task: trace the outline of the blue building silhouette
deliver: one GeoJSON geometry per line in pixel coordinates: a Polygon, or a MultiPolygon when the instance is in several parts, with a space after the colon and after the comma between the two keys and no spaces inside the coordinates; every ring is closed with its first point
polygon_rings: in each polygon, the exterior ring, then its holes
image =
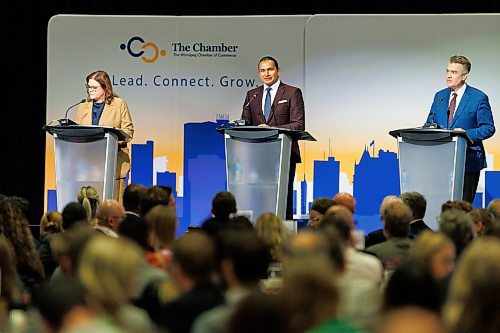
{"type": "Polygon", "coordinates": [[[228,124],[228,120],[217,120],[216,122],[188,123],[184,124],[184,181],[183,220],[179,227],[180,230],[187,230],[189,225],[198,226],[210,215],[211,203],[213,197],[216,193],[227,190],[225,164],[225,155],[224,136],[216,131],[217,128],[228,124]]]}
{"type": "Polygon", "coordinates": [[[305,215],[308,211],[307,194],[307,183],[306,178],[304,173],[303,182],[302,180],[300,184],[301,186],[301,214],[305,215]]]}
{"type": "Polygon", "coordinates": [[[500,171],[485,171],[485,207],[488,205],[491,200],[498,198],[500,198],[500,171]]]}
{"type": "Polygon", "coordinates": [[[358,164],[355,165],[353,180],[353,194],[356,199],[356,220],[358,224],[358,228],[368,232],[381,227],[379,215],[379,207],[384,197],[388,195],[400,195],[399,167],[396,153],[388,151],[378,150],[379,157],[371,157],[366,147],[358,164]]]}
{"type": "Polygon", "coordinates": [[[340,166],[340,162],[335,160],[335,157],[328,157],[328,161],[314,160],[313,179],[313,199],[320,197],[327,197],[331,199],[335,194],[339,192],[339,182],[340,166]]]}
{"type": "Polygon", "coordinates": [[[154,141],[147,141],[146,144],[131,144],[131,183],[138,183],[148,187],[153,185],[153,161],[154,141]]]}

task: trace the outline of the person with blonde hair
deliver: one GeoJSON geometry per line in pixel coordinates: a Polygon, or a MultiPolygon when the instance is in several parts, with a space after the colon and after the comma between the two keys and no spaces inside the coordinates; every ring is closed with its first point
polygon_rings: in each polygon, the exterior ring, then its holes
{"type": "Polygon", "coordinates": [[[414,242],[409,252],[409,259],[414,263],[426,268],[437,281],[447,278],[453,271],[454,267],[455,253],[455,246],[452,240],[443,233],[426,230],[419,235],[414,242]]]}
{"type": "Polygon", "coordinates": [[[106,321],[112,327],[134,332],[150,332],[152,325],[145,311],[131,305],[131,300],[136,291],[136,283],[140,268],[144,260],[142,252],[136,244],[125,238],[112,238],[96,233],[86,244],[82,252],[77,274],[80,281],[84,288],[88,305],[101,321],[106,321]]]}
{"type": "Polygon", "coordinates": [[[280,262],[284,245],[289,236],[289,232],[283,222],[276,214],[269,212],[261,214],[257,220],[255,224],[255,228],[258,236],[262,239],[268,248],[272,257],[272,260],[276,262],[280,262]]]}
{"type": "Polygon", "coordinates": [[[100,203],[100,199],[99,195],[97,191],[94,187],[90,186],[84,186],[80,188],[80,189],[77,195],[77,199],[80,204],[84,207],[87,213],[87,218],[90,222],[93,227],[96,227],[98,223],[97,222],[96,217],[97,209],[100,203]]]}
{"type": "Polygon", "coordinates": [[[40,221],[40,238],[41,240],[48,236],[61,231],[62,229],[62,214],[57,211],[50,211],[43,215],[40,221]]]}
{"type": "Polygon", "coordinates": [[[467,333],[472,332],[495,333],[500,331],[500,308],[498,300],[500,293],[500,241],[497,237],[485,236],[475,239],[465,250],[458,263],[452,279],[448,298],[444,308],[443,317],[448,333],[467,333]]]}
{"type": "Polygon", "coordinates": [[[177,217],[174,211],[171,207],[164,205],[158,205],[149,210],[145,217],[148,231],[148,241],[152,250],[147,252],[146,256],[148,263],[155,267],[164,269],[167,268],[172,253],[171,250],[175,239],[178,222],[177,217]]]}

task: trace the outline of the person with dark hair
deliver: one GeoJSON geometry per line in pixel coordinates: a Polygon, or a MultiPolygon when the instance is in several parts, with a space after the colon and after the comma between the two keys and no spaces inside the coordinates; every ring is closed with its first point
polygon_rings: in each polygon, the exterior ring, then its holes
{"type": "MultiPolygon", "coordinates": [[[[270,56],[265,56],[258,61],[258,75],[263,85],[248,91],[243,104],[244,105],[241,119],[246,121],[248,125],[259,126],[268,126],[301,131],[305,130],[305,111],[304,102],[301,89],[281,82],[280,78],[281,70],[277,60],[270,56]]],[[[293,219],[293,181],[295,176],[296,164],[301,162],[299,146],[297,141],[293,139],[291,150],[288,187],[288,192],[286,210],[286,219],[289,220],[293,219]]]]}
{"type": "Polygon", "coordinates": [[[456,257],[459,258],[461,254],[468,244],[472,242],[476,235],[471,218],[468,213],[460,209],[455,209],[448,209],[441,213],[439,220],[439,230],[451,239],[455,245],[456,253],[456,257]]]}
{"type": "Polygon", "coordinates": [[[327,197],[321,197],[314,199],[310,208],[309,217],[307,226],[313,229],[317,229],[320,225],[324,216],[329,208],[334,205],[336,205],[334,201],[327,197]]]}
{"type": "Polygon", "coordinates": [[[144,216],[148,213],[150,209],[157,205],[163,205],[170,206],[175,211],[176,206],[175,203],[175,199],[172,192],[172,188],[167,186],[154,185],[147,188],[142,198],[141,203],[140,215],[144,216]]]}
{"type": "Polygon", "coordinates": [[[412,211],[413,219],[410,223],[410,227],[409,234],[410,238],[414,238],[421,232],[425,230],[433,230],[423,221],[426,211],[427,202],[425,198],[421,193],[415,192],[405,192],[400,195],[401,200],[410,207],[411,211],[412,211]]]}
{"type": "Polygon", "coordinates": [[[67,230],[77,223],[82,223],[90,225],[90,221],[88,219],[87,213],[84,207],[80,204],[76,202],[69,202],[64,208],[62,212],[62,229],[67,230]]]}
{"type": "Polygon", "coordinates": [[[495,132],[494,122],[488,96],[483,92],[466,84],[471,68],[471,62],[463,55],[454,55],[449,58],[446,70],[446,88],[435,93],[431,109],[426,124],[436,124],[440,127],[452,130],[465,132],[472,142],[467,148],[465,166],[465,172],[463,186],[463,200],[472,203],[475,197],[481,170],[486,167],[486,155],[483,144],[483,140],[490,138],[495,132]]]}
{"type": "Polygon", "coordinates": [[[125,211],[127,215],[134,215],[139,216],[140,212],[141,204],[142,199],[145,193],[147,188],[143,185],[138,183],[132,183],[125,188],[123,195],[123,204],[125,211]]]}
{"type": "Polygon", "coordinates": [[[125,188],[125,179],[130,169],[130,161],[129,150],[127,144],[133,138],[134,132],[134,127],[127,103],[115,93],[108,73],[102,70],[98,70],[87,75],[85,87],[88,95],[86,101],[79,105],[76,115],[76,123],[80,124],[91,125],[109,126],[120,129],[129,136],[126,140],[118,142],[118,151],[116,165],[114,198],[121,203],[123,192],[125,188]]]}
{"type": "Polygon", "coordinates": [[[472,204],[470,202],[463,200],[449,200],[447,201],[441,205],[441,213],[445,212],[447,210],[452,209],[456,209],[461,210],[467,213],[469,213],[473,208],[472,204]]]}
{"type": "Polygon", "coordinates": [[[261,277],[267,273],[268,266],[271,258],[264,243],[254,232],[248,231],[223,230],[218,234],[217,249],[217,259],[219,270],[227,288],[225,295],[225,303],[214,308],[204,313],[197,318],[193,325],[192,333],[209,333],[224,332],[224,325],[238,303],[252,292],[259,291],[261,277]]]}
{"type": "Polygon", "coordinates": [[[217,192],[212,201],[212,206],[211,210],[212,214],[212,217],[204,221],[200,229],[212,236],[215,237],[218,232],[225,227],[229,220],[231,216],[237,212],[237,206],[235,196],[230,192],[227,191],[217,192]]]}

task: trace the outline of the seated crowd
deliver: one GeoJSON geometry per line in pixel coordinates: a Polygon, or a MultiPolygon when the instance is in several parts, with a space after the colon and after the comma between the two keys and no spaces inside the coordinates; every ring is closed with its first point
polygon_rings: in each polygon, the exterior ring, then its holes
{"type": "Polygon", "coordinates": [[[215,194],[206,221],[198,221],[179,237],[175,198],[169,186],[130,184],[124,191],[122,203],[112,199],[101,200],[94,188],[85,185],[75,196],[75,200],[58,211],[45,212],[40,220],[40,235],[35,237],[28,221],[30,203],[19,197],[0,197],[0,332],[79,332],[154,333],[325,332],[360,333],[425,332],[435,333],[500,332],[500,310],[497,299],[500,292],[500,199],[491,200],[486,209],[473,209],[470,203],[463,201],[442,202],[437,231],[432,229],[424,222],[427,201],[419,192],[409,192],[387,196],[380,205],[382,228],[361,236],[355,222],[356,200],[350,193],[338,193],[332,198],[316,197],[310,208],[309,223],[293,233],[278,216],[268,211],[252,221],[240,215],[234,194],[224,191],[215,194]]]}

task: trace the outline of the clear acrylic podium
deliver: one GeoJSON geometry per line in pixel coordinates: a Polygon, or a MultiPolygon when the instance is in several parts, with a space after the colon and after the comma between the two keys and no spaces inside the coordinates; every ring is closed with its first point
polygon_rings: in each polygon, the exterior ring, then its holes
{"type": "Polygon", "coordinates": [[[303,140],[316,141],[311,135],[304,131],[293,131],[281,128],[250,126],[237,126],[216,129],[225,136],[225,142],[227,190],[235,196],[238,210],[251,216],[253,222],[263,213],[272,212],[285,221],[291,148],[292,140],[303,140]]]}
{"type": "Polygon", "coordinates": [[[59,212],[70,202],[76,201],[78,192],[82,186],[93,186],[99,194],[101,199],[112,199],[114,194],[115,176],[117,159],[118,141],[126,140],[129,136],[120,129],[105,126],[83,125],[72,125],[68,126],[44,126],[45,130],[54,137],[55,170],[56,174],[57,205],[59,212]]]}
{"type": "Polygon", "coordinates": [[[434,230],[438,229],[436,218],[440,213],[442,204],[449,200],[462,200],[466,152],[467,144],[472,142],[466,133],[452,130],[439,129],[411,128],[395,130],[388,133],[398,140],[400,182],[401,193],[412,191],[420,192],[427,199],[427,207],[424,221],[434,230]]]}

